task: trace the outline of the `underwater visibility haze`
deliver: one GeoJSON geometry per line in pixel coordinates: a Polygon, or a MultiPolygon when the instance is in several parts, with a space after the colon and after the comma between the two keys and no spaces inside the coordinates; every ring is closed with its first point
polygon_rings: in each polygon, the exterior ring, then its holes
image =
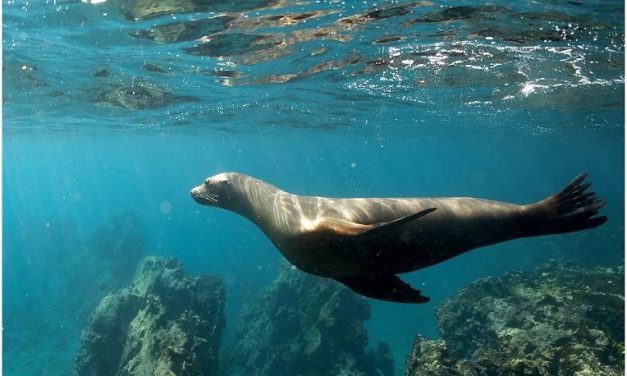
{"type": "Polygon", "coordinates": [[[615,0],[454,1],[222,0],[3,1],[3,374],[8,375],[523,375],[622,375],[624,358],[624,2],[615,0]],[[589,190],[607,201],[599,213],[608,221],[596,228],[565,234],[525,238],[479,248],[433,266],[400,276],[431,299],[423,304],[401,304],[363,297],[331,279],[308,275],[291,266],[253,222],[224,210],[197,205],[189,193],[207,177],[229,171],[253,176],[297,195],[332,197],[473,197],[527,205],[556,193],[580,173],[588,173],[589,190]]]}

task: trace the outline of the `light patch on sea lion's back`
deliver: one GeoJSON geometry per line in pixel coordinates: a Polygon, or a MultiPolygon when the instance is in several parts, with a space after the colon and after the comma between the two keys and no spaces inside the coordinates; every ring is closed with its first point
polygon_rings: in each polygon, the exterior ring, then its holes
{"type": "Polygon", "coordinates": [[[300,223],[301,231],[305,232],[309,232],[317,230],[319,225],[320,225],[320,220],[319,218],[313,219],[302,217],[300,221],[300,223]]]}

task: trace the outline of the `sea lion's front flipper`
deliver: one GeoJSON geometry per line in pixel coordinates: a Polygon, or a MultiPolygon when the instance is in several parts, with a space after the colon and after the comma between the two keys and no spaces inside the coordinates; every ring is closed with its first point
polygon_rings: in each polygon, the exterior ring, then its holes
{"type": "Polygon", "coordinates": [[[367,237],[374,236],[384,233],[392,231],[398,228],[407,223],[422,217],[431,213],[437,209],[435,208],[429,208],[418,212],[389,222],[383,222],[372,225],[372,228],[358,235],[363,237],[367,237]]]}
{"type": "Polygon", "coordinates": [[[425,303],[431,300],[427,297],[422,295],[420,291],[412,288],[410,285],[404,282],[397,276],[392,275],[387,275],[365,276],[339,278],[335,279],[342,283],[358,294],[377,299],[402,303],[425,303]]]}
{"type": "Polygon", "coordinates": [[[407,223],[424,216],[436,210],[436,208],[431,208],[388,222],[383,222],[372,224],[360,224],[342,219],[332,218],[327,218],[321,219],[318,228],[325,227],[330,230],[339,235],[367,237],[380,234],[394,230],[407,223]]]}

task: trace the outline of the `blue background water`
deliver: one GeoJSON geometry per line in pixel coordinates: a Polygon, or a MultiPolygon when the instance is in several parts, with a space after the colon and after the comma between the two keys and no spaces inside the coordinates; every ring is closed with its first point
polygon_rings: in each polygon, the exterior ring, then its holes
{"type": "MultiPolygon", "coordinates": [[[[4,371],[6,375],[68,374],[86,318],[67,297],[94,299],[67,282],[74,247],[83,247],[102,228],[124,213],[134,213],[147,253],[179,258],[189,272],[223,276],[229,297],[227,325],[234,324],[242,292],[264,287],[275,278],[281,255],[249,221],[223,211],[201,207],[190,199],[188,190],[208,176],[227,170],[255,175],[293,193],[333,196],[473,196],[520,203],[533,202],[555,192],[579,172],[589,172],[597,193],[607,199],[608,224],[593,231],[559,236],[519,240],[475,251],[403,277],[433,299],[426,305],[401,305],[372,301],[373,313],[368,325],[371,341],[383,340],[392,345],[398,375],[416,333],[437,338],[433,312],[439,301],[471,281],[515,269],[528,269],[553,258],[589,265],[615,265],[623,262],[624,206],[624,28],[622,2],[605,1],[584,5],[555,2],[528,2],[511,11],[557,13],[580,17],[574,38],[560,41],[526,40],[523,44],[475,36],[475,19],[403,27],[404,21],[453,5],[482,5],[473,1],[447,2],[412,9],[408,15],[370,21],[344,32],[352,38],[346,41],[315,39],[295,43],[271,58],[227,53],[240,44],[226,45],[226,58],[192,56],[182,49],[199,44],[196,40],[162,43],[130,37],[129,33],[164,24],[216,15],[208,10],[127,21],[119,8],[125,3],[30,2],[4,1],[3,94],[4,371]],[[127,85],[156,85],[181,99],[149,108],[125,108],[102,100],[105,89],[127,85]],[[430,52],[424,64],[388,65],[381,70],[367,71],[368,62],[414,51],[430,52]],[[312,68],[320,47],[335,68],[286,80],[284,75],[312,68]],[[401,34],[405,39],[391,45],[372,43],[377,37],[401,34]],[[357,50],[362,59],[354,67],[336,63],[357,50]],[[240,71],[241,78],[226,79],[210,73],[223,70],[240,71]],[[164,69],[160,74],[145,67],[148,63],[164,69]],[[264,83],[270,75],[285,83],[264,83]],[[104,67],[110,76],[94,74],[104,67]]],[[[373,10],[374,2],[314,2],[245,12],[250,20],[269,14],[313,10],[339,11],[303,25],[286,26],[290,31],[335,24],[338,19],[373,10]]],[[[547,30],[574,20],[544,22],[547,30]]],[[[284,26],[261,29],[266,33],[284,33],[284,26]]],[[[378,2],[380,8],[398,3],[378,2]]]]}

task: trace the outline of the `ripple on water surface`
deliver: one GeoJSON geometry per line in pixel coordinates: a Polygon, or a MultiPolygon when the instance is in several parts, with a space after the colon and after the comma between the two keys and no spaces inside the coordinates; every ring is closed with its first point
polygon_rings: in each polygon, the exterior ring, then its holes
{"type": "MultiPolygon", "coordinates": [[[[491,5],[449,2],[445,5],[428,1],[345,4],[331,1],[299,2],[280,0],[234,1],[223,2],[154,0],[93,1],[40,4],[12,1],[6,4],[5,34],[4,103],[17,122],[23,114],[25,98],[41,98],[41,113],[56,113],[69,102],[91,107],[95,116],[102,116],[103,107],[118,107],[122,111],[159,110],[185,118],[185,114],[209,113],[220,107],[241,103],[241,93],[253,93],[259,89],[287,98],[291,89],[273,90],[273,86],[291,86],[295,91],[320,90],[333,93],[326,100],[331,104],[334,97],[364,96],[377,100],[444,111],[469,109],[493,112],[508,109],[552,108],[566,113],[621,109],[624,95],[624,38],[623,3],[599,1],[593,3],[550,1],[534,5],[503,2],[491,5]]],[[[347,118],[360,112],[358,107],[335,125],[351,123],[347,118]]]]}

